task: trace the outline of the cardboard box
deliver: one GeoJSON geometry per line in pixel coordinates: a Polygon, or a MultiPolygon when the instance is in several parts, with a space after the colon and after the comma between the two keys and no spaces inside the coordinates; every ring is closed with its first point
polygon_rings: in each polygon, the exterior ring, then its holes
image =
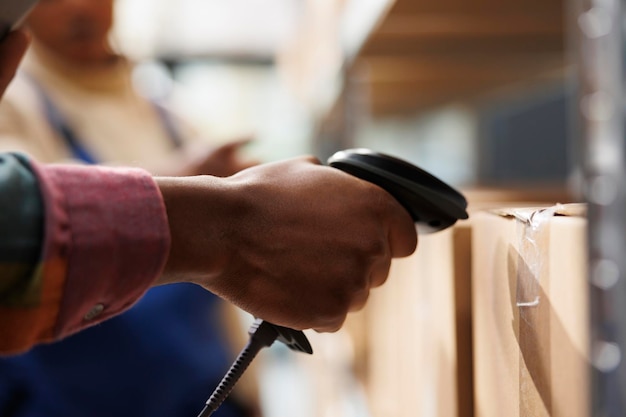
{"type": "Polygon", "coordinates": [[[454,227],[436,234],[420,236],[419,249],[411,257],[393,261],[388,280],[383,287],[373,290],[364,313],[367,332],[367,371],[365,375],[365,387],[371,414],[375,417],[470,417],[472,395],[470,307],[469,222],[460,222],[454,227]],[[456,290],[457,284],[466,289],[456,290]]]}
{"type": "Polygon", "coordinates": [[[354,341],[355,371],[365,388],[372,417],[473,417],[474,411],[471,274],[471,240],[474,213],[490,208],[510,206],[534,206],[540,204],[572,201],[573,197],[564,189],[518,189],[475,188],[462,190],[468,201],[469,220],[458,222],[453,228],[436,234],[419,236],[418,250],[410,258],[394,260],[388,280],[383,287],[373,290],[364,311],[350,317],[346,327],[354,341]]]}
{"type": "Polygon", "coordinates": [[[480,417],[551,416],[580,417],[589,416],[588,342],[589,338],[588,321],[587,254],[586,222],[583,205],[562,205],[535,209],[508,209],[474,214],[472,237],[472,287],[474,358],[475,416],[480,417]]]}
{"type": "Polygon", "coordinates": [[[474,187],[461,190],[468,202],[468,210],[470,213],[488,210],[493,208],[514,207],[518,208],[523,207],[535,207],[540,206],[573,203],[580,201],[572,192],[565,188],[561,187],[536,187],[530,188],[526,187],[506,188],[484,187],[474,187]]]}
{"type": "Polygon", "coordinates": [[[350,314],[343,330],[333,334],[318,334],[308,333],[315,351],[313,357],[304,356],[298,360],[308,378],[307,398],[316,400],[306,408],[315,416],[333,416],[360,415],[364,404],[369,408],[366,414],[375,417],[472,417],[474,408],[472,334],[471,263],[471,236],[474,213],[487,208],[515,205],[524,206],[569,201],[572,197],[563,189],[540,190],[479,188],[462,191],[469,203],[470,220],[457,223],[453,228],[436,234],[419,236],[418,250],[409,258],[393,261],[388,281],[380,288],[374,289],[364,310],[350,314]]]}

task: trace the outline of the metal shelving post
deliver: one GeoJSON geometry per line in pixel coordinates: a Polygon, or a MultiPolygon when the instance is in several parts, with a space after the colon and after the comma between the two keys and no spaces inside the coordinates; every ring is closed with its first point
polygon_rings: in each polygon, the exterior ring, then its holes
{"type": "Polygon", "coordinates": [[[574,24],[577,54],[578,119],[576,124],[579,131],[580,164],[583,175],[583,192],[589,208],[589,255],[591,342],[590,350],[591,374],[591,404],[593,417],[622,417],[626,415],[626,360],[626,205],[626,159],[624,130],[624,60],[625,56],[624,23],[626,16],[626,0],[577,0],[574,24]]]}

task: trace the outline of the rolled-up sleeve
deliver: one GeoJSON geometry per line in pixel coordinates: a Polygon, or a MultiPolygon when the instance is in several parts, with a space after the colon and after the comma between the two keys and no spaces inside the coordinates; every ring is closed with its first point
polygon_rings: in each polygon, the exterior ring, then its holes
{"type": "MultiPolygon", "coordinates": [[[[11,353],[25,350],[37,343],[57,340],[125,311],[139,299],[162,271],[169,251],[170,237],[165,209],[159,189],[150,175],[143,170],[65,165],[41,165],[14,155],[34,179],[31,183],[41,199],[43,218],[43,242],[38,249],[38,261],[28,276],[6,278],[14,289],[21,286],[30,288],[28,302],[18,303],[14,294],[5,301],[0,297],[0,352],[11,353]]],[[[17,206],[23,203],[19,195],[13,201],[17,206]]],[[[0,181],[0,194],[4,194],[4,184],[0,181]]],[[[21,223],[28,224],[28,216],[23,216],[21,223]]],[[[15,289],[6,293],[15,294],[15,289]]],[[[2,222],[14,221],[9,218],[2,222]]]]}

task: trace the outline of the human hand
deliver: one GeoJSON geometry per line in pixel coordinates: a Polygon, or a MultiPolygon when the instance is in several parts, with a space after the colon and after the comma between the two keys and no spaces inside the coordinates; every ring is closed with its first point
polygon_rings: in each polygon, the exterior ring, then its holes
{"type": "Polygon", "coordinates": [[[187,153],[191,156],[182,171],[179,175],[211,175],[221,177],[227,177],[247,168],[258,165],[259,161],[242,158],[241,153],[242,148],[251,142],[252,138],[244,138],[229,142],[219,146],[207,148],[206,146],[198,147],[192,147],[187,153]]]}
{"type": "Polygon", "coordinates": [[[334,168],[322,166],[312,158],[301,158],[257,166],[226,178],[207,177],[157,178],[166,205],[172,239],[171,251],[163,275],[157,283],[193,281],[256,316],[276,324],[297,329],[313,328],[319,331],[335,331],[341,326],[348,312],[360,309],[367,299],[370,289],[385,283],[392,258],[407,256],[413,252],[417,243],[416,229],[407,211],[389,194],[377,186],[334,168]]]}
{"type": "Polygon", "coordinates": [[[0,43],[0,97],[1,97],[14,76],[21,59],[27,48],[29,40],[27,34],[22,30],[14,30],[8,34],[0,43]]]}

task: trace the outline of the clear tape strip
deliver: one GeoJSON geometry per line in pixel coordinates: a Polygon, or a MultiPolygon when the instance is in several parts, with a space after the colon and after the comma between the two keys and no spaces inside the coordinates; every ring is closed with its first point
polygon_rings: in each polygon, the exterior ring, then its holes
{"type": "Polygon", "coordinates": [[[544,262],[547,257],[547,253],[544,253],[548,230],[546,226],[561,206],[557,205],[545,209],[537,210],[526,216],[516,215],[518,222],[523,229],[519,246],[519,252],[521,256],[520,262],[524,263],[523,267],[518,264],[516,299],[516,305],[519,307],[535,307],[539,305],[540,299],[540,280],[543,272],[544,262]]]}

